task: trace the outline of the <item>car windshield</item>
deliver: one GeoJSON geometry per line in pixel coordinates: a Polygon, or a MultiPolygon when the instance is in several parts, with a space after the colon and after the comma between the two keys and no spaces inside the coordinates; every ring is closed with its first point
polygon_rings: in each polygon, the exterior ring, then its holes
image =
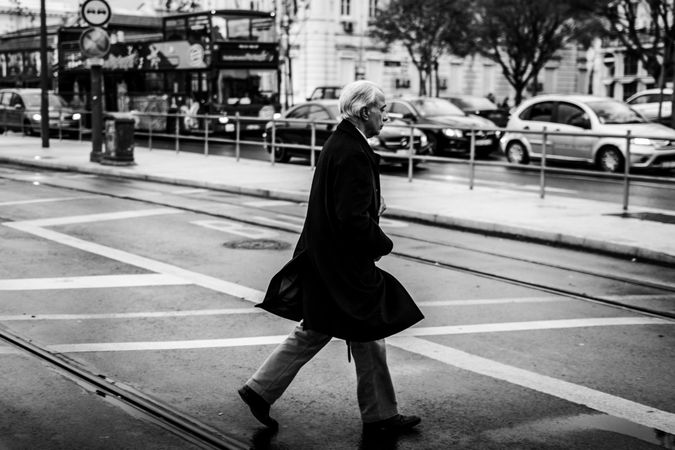
{"type": "MultiPolygon", "coordinates": [[[[32,94],[23,94],[22,96],[25,103],[26,107],[33,108],[39,108],[41,105],[41,94],[38,93],[32,94]]],[[[63,107],[67,106],[66,102],[59,96],[55,94],[49,93],[48,96],[48,102],[49,106],[56,107],[63,107]]]]}
{"type": "Polygon", "coordinates": [[[455,115],[465,116],[465,113],[461,109],[449,102],[449,101],[437,98],[430,99],[421,99],[410,101],[422,116],[432,116],[455,115]]]}
{"type": "Polygon", "coordinates": [[[451,101],[463,109],[472,110],[491,110],[496,109],[496,105],[486,98],[478,97],[473,98],[451,98],[451,101]]]}
{"type": "Polygon", "coordinates": [[[620,124],[643,123],[647,121],[641,115],[624,103],[607,99],[608,100],[592,101],[586,103],[597,115],[600,122],[604,124],[620,124]]]}

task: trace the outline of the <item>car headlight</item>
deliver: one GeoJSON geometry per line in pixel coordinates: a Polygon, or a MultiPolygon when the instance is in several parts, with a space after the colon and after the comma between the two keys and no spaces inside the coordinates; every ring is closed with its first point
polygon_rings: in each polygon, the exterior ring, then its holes
{"type": "Polygon", "coordinates": [[[447,129],[443,129],[443,133],[448,137],[455,138],[460,138],[464,135],[463,134],[462,130],[458,129],[446,128],[447,129]]]}
{"type": "Polygon", "coordinates": [[[422,133],[420,137],[420,143],[422,147],[426,147],[424,146],[428,145],[428,138],[426,134],[424,133],[422,133]]]}
{"type": "Polygon", "coordinates": [[[636,145],[649,146],[653,145],[653,144],[651,140],[647,138],[634,138],[633,140],[632,138],[632,143],[636,145]]]}
{"type": "Polygon", "coordinates": [[[229,122],[229,118],[225,116],[221,116],[218,118],[218,122],[221,124],[225,124],[229,122]]]}
{"type": "Polygon", "coordinates": [[[72,115],[72,119],[75,120],[80,120],[81,118],[81,114],[79,113],[75,113],[72,115]]]}
{"type": "Polygon", "coordinates": [[[32,119],[37,122],[41,121],[41,115],[37,113],[35,114],[33,114],[32,119]]]}
{"type": "Polygon", "coordinates": [[[371,147],[375,147],[379,145],[379,139],[376,137],[371,137],[367,139],[368,143],[371,147]]]}

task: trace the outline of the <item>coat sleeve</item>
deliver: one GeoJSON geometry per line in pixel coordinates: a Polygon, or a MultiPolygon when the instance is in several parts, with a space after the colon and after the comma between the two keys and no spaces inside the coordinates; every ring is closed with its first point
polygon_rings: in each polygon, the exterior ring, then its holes
{"type": "Polygon", "coordinates": [[[362,153],[354,153],[347,156],[338,163],[335,172],[332,189],[334,196],[335,213],[338,224],[338,231],[343,238],[343,242],[354,246],[357,251],[366,253],[369,257],[376,258],[388,254],[392,250],[393,244],[379,226],[376,219],[372,214],[377,210],[376,200],[380,198],[376,192],[374,175],[366,155],[362,153]]]}

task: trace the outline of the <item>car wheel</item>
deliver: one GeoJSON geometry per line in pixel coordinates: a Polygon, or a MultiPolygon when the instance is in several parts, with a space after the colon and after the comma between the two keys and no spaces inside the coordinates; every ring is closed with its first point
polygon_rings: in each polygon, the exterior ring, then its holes
{"type": "Polygon", "coordinates": [[[621,152],[616,147],[603,147],[598,153],[596,160],[596,164],[599,170],[606,172],[611,172],[613,173],[623,171],[624,167],[624,158],[621,152]]]}
{"type": "Polygon", "coordinates": [[[529,155],[527,150],[523,143],[519,141],[514,141],[509,143],[506,149],[506,157],[509,162],[513,164],[529,164],[529,155]]]}
{"type": "Polygon", "coordinates": [[[284,143],[283,141],[277,138],[275,142],[274,153],[274,158],[275,162],[285,163],[290,160],[290,156],[287,148],[283,147],[284,143]]]}
{"type": "Polygon", "coordinates": [[[28,136],[32,136],[34,134],[33,131],[30,121],[26,120],[23,124],[23,131],[24,135],[28,136]]]}

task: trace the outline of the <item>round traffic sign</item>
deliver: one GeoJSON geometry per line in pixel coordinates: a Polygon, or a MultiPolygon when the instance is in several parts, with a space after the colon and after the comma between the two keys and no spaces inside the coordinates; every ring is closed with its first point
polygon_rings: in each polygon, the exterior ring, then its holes
{"type": "Polygon", "coordinates": [[[109,51],[111,45],[109,35],[104,29],[97,27],[92,27],[83,32],[80,37],[80,47],[83,55],[87,58],[100,58],[105,56],[109,51]]]}
{"type": "Polygon", "coordinates": [[[107,2],[103,0],[86,0],[81,7],[81,16],[89,25],[96,26],[103,26],[111,19],[111,9],[107,2]]]}

